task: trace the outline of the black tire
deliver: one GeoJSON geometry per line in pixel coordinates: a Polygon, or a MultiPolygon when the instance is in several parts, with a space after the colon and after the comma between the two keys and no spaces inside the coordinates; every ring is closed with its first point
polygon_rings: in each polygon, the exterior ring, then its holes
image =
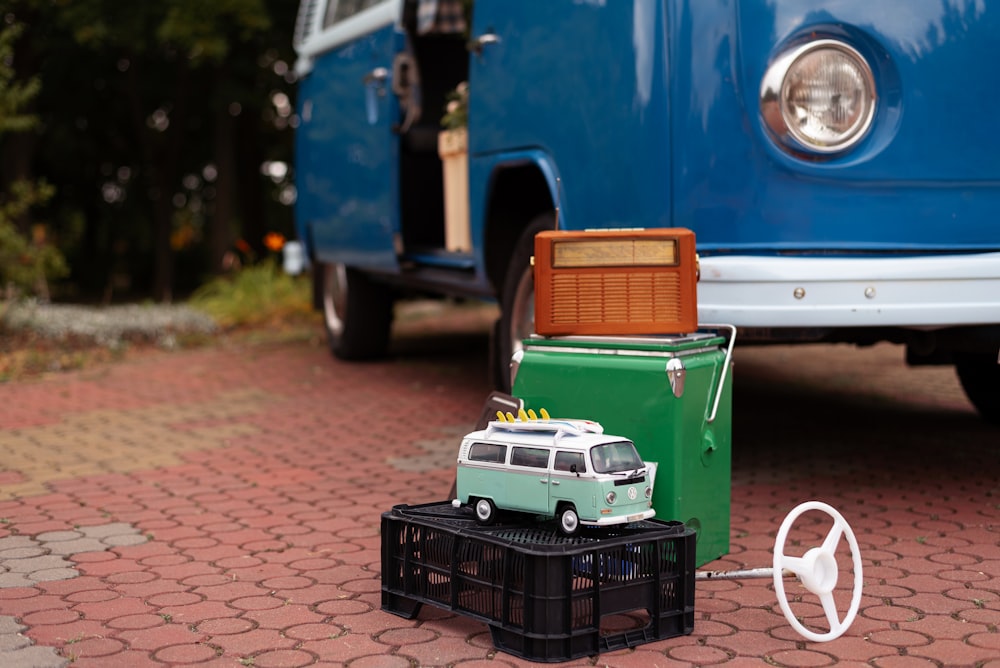
{"type": "Polygon", "coordinates": [[[1000,365],[993,354],[956,354],[955,359],[956,374],[967,397],[984,420],[992,424],[1000,426],[1000,365]]]}
{"type": "Polygon", "coordinates": [[[580,524],[579,517],[573,505],[568,504],[562,507],[557,517],[561,533],[567,536],[574,536],[580,531],[580,524]]]}
{"type": "Polygon", "coordinates": [[[473,500],[473,509],[476,520],[480,525],[488,526],[494,524],[496,520],[497,511],[495,505],[490,499],[481,498],[473,500]]]}
{"type": "Polygon", "coordinates": [[[389,288],[374,281],[358,270],[335,263],[324,263],[320,265],[321,277],[320,282],[322,310],[329,348],[334,357],[345,360],[368,360],[385,356],[388,347],[393,311],[393,295],[389,288]]]}
{"type": "Polygon", "coordinates": [[[495,385],[498,390],[508,393],[512,390],[509,369],[512,356],[523,347],[521,341],[534,332],[534,289],[531,259],[534,253],[534,236],[541,231],[555,229],[555,212],[545,212],[531,221],[519,238],[511,255],[500,296],[501,314],[495,335],[496,341],[493,347],[497,356],[492,366],[496,371],[495,385]]]}

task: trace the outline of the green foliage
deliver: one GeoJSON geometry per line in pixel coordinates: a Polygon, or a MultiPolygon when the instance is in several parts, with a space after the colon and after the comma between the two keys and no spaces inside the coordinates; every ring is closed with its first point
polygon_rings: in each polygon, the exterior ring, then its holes
{"type": "Polygon", "coordinates": [[[448,93],[445,111],[440,124],[447,130],[453,130],[467,127],[468,123],[468,104],[469,88],[467,82],[461,82],[454,90],[448,93]]]}
{"type": "Polygon", "coordinates": [[[280,0],[170,0],[123,3],[116,0],[8,0],[6,16],[29,25],[17,48],[19,77],[39,76],[44,85],[32,105],[45,128],[25,151],[0,143],[0,161],[16,156],[59,190],[42,211],[73,267],[71,291],[78,297],[110,299],[162,298],[190,293],[205,274],[223,270],[219,255],[237,239],[247,239],[259,256],[265,252],[261,240],[268,230],[294,235],[290,197],[293,172],[280,179],[261,173],[264,162],[291,163],[294,118],[293,33],[297,3],[280,0]]]}
{"type": "Polygon", "coordinates": [[[43,202],[51,196],[52,188],[43,182],[35,184],[20,181],[13,184],[8,195],[0,200],[0,285],[5,289],[12,286],[21,294],[33,294],[49,280],[66,276],[69,271],[64,258],[58,249],[41,239],[37,241],[25,238],[11,221],[16,220],[32,206],[43,202]]]}
{"type": "MultiPolygon", "coordinates": [[[[6,292],[11,286],[22,294],[46,293],[48,280],[65,276],[69,272],[64,257],[58,249],[46,243],[43,234],[39,233],[36,239],[28,239],[20,231],[16,223],[25,220],[31,208],[45,203],[53,194],[53,188],[43,181],[36,183],[17,181],[10,185],[8,192],[0,194],[0,287],[6,292]]],[[[20,112],[40,90],[36,78],[22,84],[15,81],[15,71],[11,65],[15,40],[22,33],[22,26],[15,24],[0,28],[0,134],[24,131],[34,126],[36,118],[20,112]]]]}
{"type": "Polygon", "coordinates": [[[41,84],[36,78],[25,82],[16,82],[14,69],[11,65],[14,43],[23,31],[23,25],[16,24],[0,29],[0,134],[7,132],[18,132],[30,129],[37,124],[37,119],[31,115],[20,113],[24,106],[37,95],[41,84]]]}
{"type": "Polygon", "coordinates": [[[221,326],[226,328],[287,323],[309,319],[313,314],[310,282],[305,276],[293,277],[283,272],[271,258],[245,268],[230,276],[216,278],[196,290],[189,300],[189,305],[208,314],[221,326]]]}

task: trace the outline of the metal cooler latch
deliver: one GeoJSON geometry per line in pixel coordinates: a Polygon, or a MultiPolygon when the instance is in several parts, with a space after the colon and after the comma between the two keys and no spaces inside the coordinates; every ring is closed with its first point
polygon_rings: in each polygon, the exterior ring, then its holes
{"type": "Polygon", "coordinates": [[[670,386],[675,397],[679,398],[683,395],[685,382],[686,372],[683,362],[680,358],[674,357],[666,363],[666,372],[670,386]]]}

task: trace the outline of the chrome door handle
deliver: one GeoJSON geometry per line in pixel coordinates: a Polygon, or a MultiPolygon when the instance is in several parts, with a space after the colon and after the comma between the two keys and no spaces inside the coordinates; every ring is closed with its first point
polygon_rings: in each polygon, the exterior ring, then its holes
{"type": "Polygon", "coordinates": [[[549,482],[548,479],[543,479],[545,478],[541,479],[540,478],[540,483],[545,484],[546,484],[549,482]]]}
{"type": "Polygon", "coordinates": [[[388,79],[389,71],[386,67],[377,67],[366,74],[363,78],[363,83],[366,85],[374,85],[383,83],[388,79]]]}
{"type": "Polygon", "coordinates": [[[486,33],[470,40],[467,46],[470,51],[474,52],[480,56],[485,46],[500,44],[502,39],[494,33],[486,33]]]}
{"type": "Polygon", "coordinates": [[[554,486],[557,486],[561,484],[559,481],[555,480],[554,480],[550,483],[554,486]]]}

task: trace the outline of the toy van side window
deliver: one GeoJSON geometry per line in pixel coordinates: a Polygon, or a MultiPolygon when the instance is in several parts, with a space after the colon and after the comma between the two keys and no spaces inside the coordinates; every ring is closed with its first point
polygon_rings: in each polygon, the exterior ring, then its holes
{"type": "Polygon", "coordinates": [[[505,460],[507,447],[504,445],[485,443],[474,443],[471,448],[468,457],[470,461],[502,464],[505,460]]]}
{"type": "Polygon", "coordinates": [[[548,468],[549,450],[542,448],[514,447],[511,456],[511,465],[538,468],[548,468]]]}
{"type": "Polygon", "coordinates": [[[554,470],[559,471],[579,473],[586,472],[585,459],[583,453],[573,452],[557,451],[554,463],[554,470]]]}

